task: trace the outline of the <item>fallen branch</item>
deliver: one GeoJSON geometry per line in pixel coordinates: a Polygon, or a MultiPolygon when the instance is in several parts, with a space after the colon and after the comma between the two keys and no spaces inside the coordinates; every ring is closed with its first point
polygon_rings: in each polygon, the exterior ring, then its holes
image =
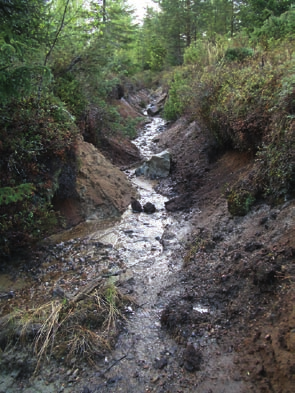
{"type": "Polygon", "coordinates": [[[128,354],[126,354],[119,359],[115,360],[113,364],[112,364],[104,371],[103,371],[98,375],[101,377],[102,377],[109,371],[117,364],[122,360],[127,357],[128,354]]]}
{"type": "Polygon", "coordinates": [[[70,304],[76,303],[81,300],[82,300],[92,292],[102,283],[103,279],[103,277],[102,277],[97,280],[93,281],[86,285],[86,287],[82,289],[79,293],[72,298],[70,300],[70,304]]]}

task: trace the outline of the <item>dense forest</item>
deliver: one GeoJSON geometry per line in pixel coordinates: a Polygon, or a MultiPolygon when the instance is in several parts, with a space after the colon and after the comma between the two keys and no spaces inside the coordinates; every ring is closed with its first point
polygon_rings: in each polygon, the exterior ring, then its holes
{"type": "Polygon", "coordinates": [[[165,117],[171,121],[185,115],[190,120],[199,119],[204,125],[204,130],[218,151],[229,149],[247,151],[256,158],[256,166],[251,176],[233,187],[228,194],[229,206],[232,214],[245,214],[257,198],[266,198],[274,204],[284,200],[294,191],[295,179],[295,56],[295,11],[292,0],[194,0],[157,0],[158,10],[147,8],[143,23],[138,23],[131,8],[125,0],[82,1],[58,0],[0,0],[0,251],[1,255],[9,256],[14,248],[32,243],[61,226],[63,219],[53,207],[54,196],[71,194],[71,183],[75,181],[75,172],[79,165],[75,158],[75,142],[80,135],[88,135],[89,141],[99,147],[103,137],[108,134],[120,134],[132,139],[136,132],[136,121],[121,118],[113,102],[123,91],[126,96],[137,89],[162,86],[169,92],[164,112],[165,117]],[[65,174],[69,164],[73,170],[67,179],[65,174]]]}

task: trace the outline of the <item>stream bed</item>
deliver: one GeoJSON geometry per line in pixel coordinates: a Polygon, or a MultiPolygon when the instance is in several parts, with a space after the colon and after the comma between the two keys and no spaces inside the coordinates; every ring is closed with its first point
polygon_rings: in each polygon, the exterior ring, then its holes
{"type": "MultiPolygon", "coordinates": [[[[32,297],[35,289],[42,290],[45,296],[51,294],[58,284],[68,293],[73,295],[86,280],[96,279],[98,268],[94,261],[100,260],[99,272],[105,269],[128,290],[136,300],[137,307],[129,307],[126,311],[127,320],[113,351],[93,367],[86,365],[69,370],[59,365],[43,366],[39,375],[24,383],[19,373],[13,371],[0,375],[0,392],[48,393],[61,392],[69,393],[120,392],[130,393],[159,392],[239,393],[243,391],[243,384],[238,376],[229,380],[227,375],[233,366],[233,356],[230,350],[221,351],[215,338],[206,333],[200,341],[194,334],[186,338],[186,342],[202,349],[202,361],[206,365],[199,370],[192,372],[184,367],[183,355],[185,347],[177,344],[177,338],[170,336],[161,326],[161,314],[172,297],[178,298],[182,291],[182,285],[179,276],[183,262],[185,243],[191,230],[190,213],[173,215],[165,210],[166,197],[154,191],[157,181],[135,176],[135,169],[126,172],[140,195],[140,203],[152,202],[157,210],[154,214],[134,213],[130,206],[118,222],[101,224],[90,221],[54,238],[55,244],[45,264],[38,268],[30,267],[28,274],[33,274],[35,269],[41,279],[30,288],[32,297]],[[122,267],[121,271],[117,275],[118,267],[122,267]]],[[[144,128],[135,142],[146,159],[153,153],[154,139],[164,129],[164,121],[156,116],[144,128]]],[[[192,310],[203,315],[212,312],[206,305],[192,303],[192,310]]],[[[185,337],[185,331],[181,334],[185,337]]]]}

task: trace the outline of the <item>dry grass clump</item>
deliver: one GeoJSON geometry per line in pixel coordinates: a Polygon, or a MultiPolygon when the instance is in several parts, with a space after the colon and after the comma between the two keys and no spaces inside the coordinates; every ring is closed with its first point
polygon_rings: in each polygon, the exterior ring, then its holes
{"type": "Polygon", "coordinates": [[[131,303],[132,299],[122,294],[112,282],[104,283],[100,281],[99,286],[89,286],[91,293],[86,289],[72,299],[56,299],[36,307],[23,310],[19,309],[0,319],[1,341],[5,338],[6,345],[13,342],[23,346],[33,341],[33,352],[37,359],[36,372],[45,358],[49,359],[52,354],[56,359],[63,358],[68,362],[78,359],[93,362],[95,357],[104,356],[107,350],[110,350],[119,332],[121,323],[124,318],[122,311],[126,305],[131,303]]]}

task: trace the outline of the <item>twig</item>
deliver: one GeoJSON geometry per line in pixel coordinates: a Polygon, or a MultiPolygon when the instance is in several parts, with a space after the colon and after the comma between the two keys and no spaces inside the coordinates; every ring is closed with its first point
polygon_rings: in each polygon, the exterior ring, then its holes
{"type": "Polygon", "coordinates": [[[114,361],[114,363],[109,366],[106,370],[100,373],[101,378],[102,377],[109,371],[117,364],[122,360],[127,357],[128,354],[125,354],[125,355],[118,359],[114,361]]]}

